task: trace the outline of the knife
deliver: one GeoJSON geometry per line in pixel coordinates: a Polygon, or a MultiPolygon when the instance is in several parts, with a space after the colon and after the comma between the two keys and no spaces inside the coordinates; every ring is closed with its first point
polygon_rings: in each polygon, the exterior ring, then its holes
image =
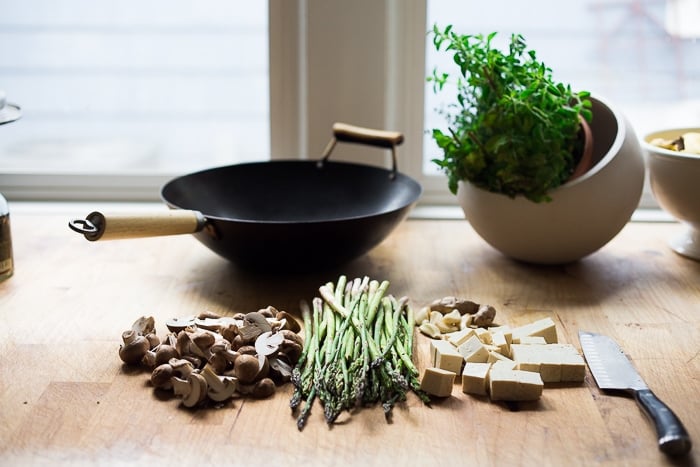
{"type": "Polygon", "coordinates": [[[579,338],[585,359],[596,382],[601,390],[621,390],[632,394],[640,407],[653,422],[657,433],[659,450],[671,456],[681,456],[690,451],[692,444],[688,433],[680,420],[667,405],[660,400],[648,387],[629,360],[615,341],[604,335],[579,330],[579,338]]]}

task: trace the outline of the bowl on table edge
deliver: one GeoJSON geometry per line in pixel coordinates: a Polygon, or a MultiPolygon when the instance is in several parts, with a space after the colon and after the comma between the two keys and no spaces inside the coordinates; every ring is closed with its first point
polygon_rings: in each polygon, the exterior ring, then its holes
{"type": "Polygon", "coordinates": [[[679,254],[700,261],[700,155],[666,149],[650,143],[656,139],[674,139],[687,132],[700,132],[700,128],[677,128],[656,131],[645,135],[642,142],[648,168],[650,186],[655,199],[662,208],[682,224],[679,232],[670,238],[668,242],[670,247],[679,254]]]}

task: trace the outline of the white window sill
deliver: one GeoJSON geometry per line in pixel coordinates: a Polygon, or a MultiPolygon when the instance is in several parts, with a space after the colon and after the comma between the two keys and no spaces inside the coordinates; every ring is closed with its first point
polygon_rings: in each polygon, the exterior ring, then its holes
{"type": "MultiPolygon", "coordinates": [[[[63,214],[74,216],[85,216],[93,211],[118,212],[144,212],[167,209],[166,204],[155,202],[54,202],[35,201],[14,201],[9,204],[10,212],[24,215],[63,214]]],[[[431,219],[438,220],[464,220],[464,214],[459,206],[429,205],[418,205],[409,213],[409,218],[427,220],[431,219]]],[[[631,222],[676,222],[671,216],[663,210],[651,208],[637,209],[631,218],[631,222]]]]}

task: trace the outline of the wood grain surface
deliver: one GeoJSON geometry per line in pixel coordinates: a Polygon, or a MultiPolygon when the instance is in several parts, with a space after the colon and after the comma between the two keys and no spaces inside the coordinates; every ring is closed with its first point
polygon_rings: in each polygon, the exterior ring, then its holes
{"type": "MultiPolygon", "coordinates": [[[[700,433],[700,263],[672,253],[665,241],[681,227],[672,223],[629,223],[613,241],[588,258],[567,266],[539,267],[511,261],[486,245],[464,221],[408,220],[370,254],[339,269],[290,276],[282,270],[251,274],[215,255],[189,235],[183,236],[90,243],[67,228],[72,212],[14,212],[11,219],[16,268],[15,275],[0,286],[0,465],[207,465],[217,463],[240,465],[497,465],[699,465],[700,433]],[[160,335],[165,335],[165,320],[209,310],[224,314],[252,311],[270,305],[297,314],[299,300],[313,298],[321,284],[342,275],[390,280],[389,294],[409,296],[415,309],[443,296],[453,295],[496,306],[498,322],[516,325],[551,316],[557,323],[560,341],[578,345],[579,328],[609,335],[619,342],[654,392],[681,417],[695,444],[688,457],[673,462],[658,451],[653,428],[632,399],[599,392],[589,372],[583,384],[547,386],[539,402],[514,405],[495,403],[465,395],[456,384],[451,397],[426,407],[414,395],[395,409],[392,423],[387,423],[379,406],[340,416],[342,422],[329,428],[317,402],[305,430],[299,433],[288,405],[292,386],[282,387],[273,398],[265,400],[236,399],[219,408],[181,409],[178,399],[163,397],[149,386],[148,373],[123,366],[117,355],[122,331],[141,315],[154,315],[160,335]]],[[[427,361],[428,340],[418,335],[415,359],[421,369],[427,361]]]]}

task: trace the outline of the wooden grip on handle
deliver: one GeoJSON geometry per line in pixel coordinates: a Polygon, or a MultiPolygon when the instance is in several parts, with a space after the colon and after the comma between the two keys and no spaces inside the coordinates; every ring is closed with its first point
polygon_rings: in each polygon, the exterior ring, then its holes
{"type": "Polygon", "coordinates": [[[169,211],[140,214],[112,214],[108,215],[98,212],[93,212],[88,215],[85,220],[72,221],[68,224],[72,229],[83,234],[89,241],[150,237],[194,233],[202,229],[206,221],[203,215],[197,211],[179,210],[169,210],[169,211]]]}
{"type": "Polygon", "coordinates": [[[333,132],[335,137],[338,141],[359,143],[387,148],[391,148],[402,143],[404,139],[402,132],[373,129],[351,125],[343,123],[335,123],[333,126],[333,132]]]}

